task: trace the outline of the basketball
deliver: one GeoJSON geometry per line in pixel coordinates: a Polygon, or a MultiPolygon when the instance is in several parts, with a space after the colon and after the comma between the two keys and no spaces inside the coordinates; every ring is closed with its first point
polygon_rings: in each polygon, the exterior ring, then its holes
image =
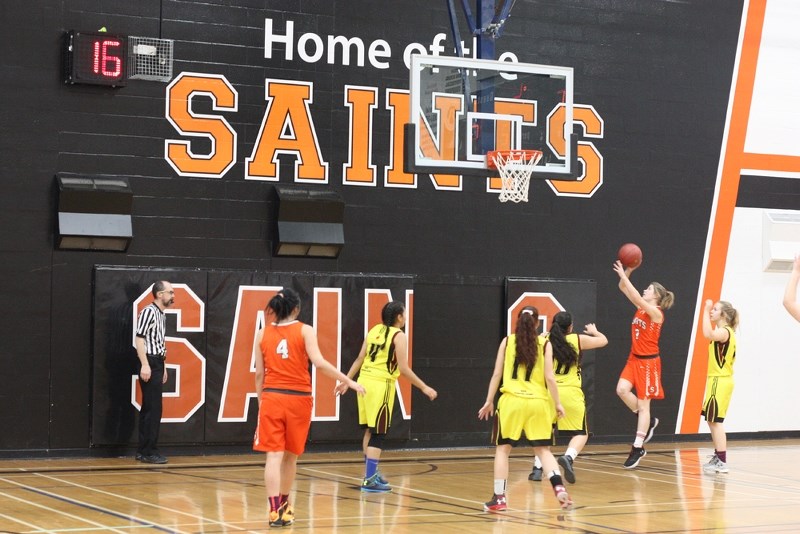
{"type": "Polygon", "coordinates": [[[637,268],[641,263],[643,258],[641,249],[635,243],[626,243],[620,247],[618,254],[618,258],[624,267],[629,268],[637,268]]]}

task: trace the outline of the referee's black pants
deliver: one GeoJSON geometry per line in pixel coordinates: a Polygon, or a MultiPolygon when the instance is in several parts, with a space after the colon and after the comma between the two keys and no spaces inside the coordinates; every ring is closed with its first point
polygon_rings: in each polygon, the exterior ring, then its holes
{"type": "Polygon", "coordinates": [[[162,414],[162,404],[163,380],[165,367],[164,360],[158,357],[147,356],[148,362],[151,369],[151,378],[146,382],[140,379],[140,385],[142,393],[142,403],[139,420],[139,442],[137,453],[146,456],[160,454],[157,445],[162,414]]]}

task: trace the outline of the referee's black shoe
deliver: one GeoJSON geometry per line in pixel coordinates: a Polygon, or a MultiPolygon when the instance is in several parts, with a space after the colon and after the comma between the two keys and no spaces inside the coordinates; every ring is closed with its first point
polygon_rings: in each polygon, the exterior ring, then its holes
{"type": "Polygon", "coordinates": [[[159,454],[154,454],[152,455],[140,456],[142,457],[138,460],[144,463],[155,464],[164,464],[168,463],[167,458],[159,454]]]}

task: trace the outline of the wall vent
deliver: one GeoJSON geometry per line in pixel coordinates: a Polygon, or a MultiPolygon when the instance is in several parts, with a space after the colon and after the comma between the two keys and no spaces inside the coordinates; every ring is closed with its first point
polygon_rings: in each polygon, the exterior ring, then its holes
{"type": "Polygon", "coordinates": [[[794,211],[765,211],[763,213],[762,263],[764,272],[787,272],[791,271],[795,255],[800,254],[800,212],[794,211]]]}

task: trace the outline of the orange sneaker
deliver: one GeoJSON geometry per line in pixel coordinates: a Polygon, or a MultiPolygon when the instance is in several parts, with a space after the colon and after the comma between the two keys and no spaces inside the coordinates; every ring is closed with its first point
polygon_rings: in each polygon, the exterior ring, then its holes
{"type": "Polygon", "coordinates": [[[285,503],[277,510],[270,511],[269,516],[269,527],[282,527],[291,525],[294,521],[294,512],[292,507],[288,503],[285,503]]]}

